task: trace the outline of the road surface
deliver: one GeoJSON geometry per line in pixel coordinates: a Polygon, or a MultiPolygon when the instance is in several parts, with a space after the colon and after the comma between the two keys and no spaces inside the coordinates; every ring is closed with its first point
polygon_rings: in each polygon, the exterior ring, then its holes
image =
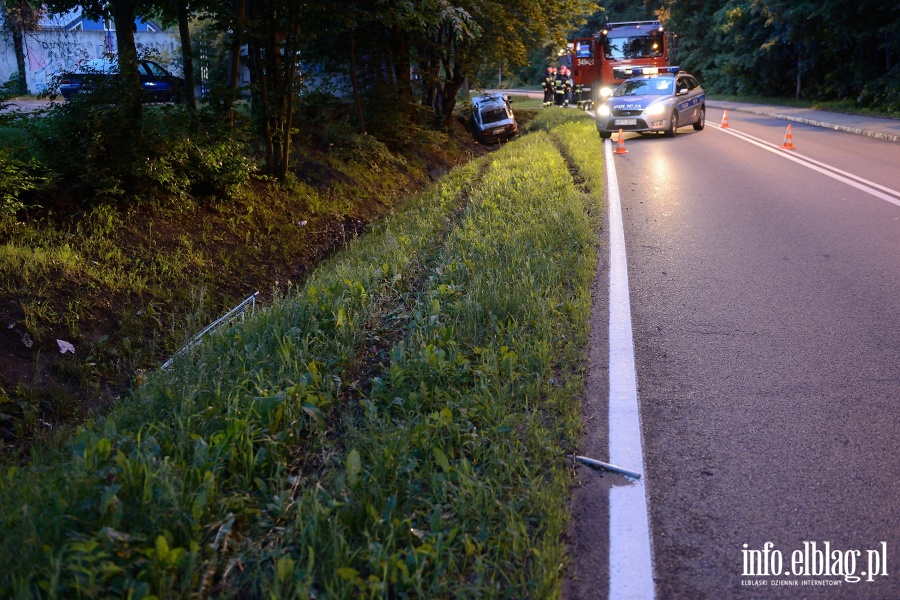
{"type": "MultiPolygon", "coordinates": [[[[718,128],[723,112],[711,109],[704,132],[683,128],[675,139],[625,134],[627,154],[615,157],[626,245],[638,397],[640,409],[655,593],[657,598],[900,598],[900,285],[900,191],[900,150],[900,144],[793,123],[793,152],[782,149],[787,122],[774,118],[729,112],[729,130],[718,128]]],[[[581,469],[584,485],[576,497],[576,522],[585,527],[574,534],[575,567],[566,589],[567,598],[603,598],[609,591],[608,488],[623,484],[613,476],[598,477],[581,469]]],[[[606,345],[602,340],[592,348],[586,417],[591,436],[583,453],[604,459],[607,451],[606,345]]],[[[602,306],[595,310],[593,331],[606,335],[608,312],[602,306]]]]}

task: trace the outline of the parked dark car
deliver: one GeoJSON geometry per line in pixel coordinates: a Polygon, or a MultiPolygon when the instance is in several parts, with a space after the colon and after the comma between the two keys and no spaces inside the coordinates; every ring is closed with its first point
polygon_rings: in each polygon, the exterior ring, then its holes
{"type": "Polygon", "coordinates": [[[510,100],[503,94],[485,94],[472,98],[472,126],[475,137],[481,142],[498,142],[515,137],[518,133],[518,126],[510,104],[510,100]]]}
{"type": "MultiPolygon", "coordinates": [[[[93,59],[84,62],[76,72],[63,74],[60,79],[59,92],[67,100],[77,93],[82,93],[113,82],[112,78],[118,77],[118,66],[117,62],[104,59],[93,59]]],[[[154,61],[142,59],[138,61],[138,68],[141,85],[147,102],[176,102],[182,100],[184,93],[184,79],[171,75],[166,69],[154,61]]]]}

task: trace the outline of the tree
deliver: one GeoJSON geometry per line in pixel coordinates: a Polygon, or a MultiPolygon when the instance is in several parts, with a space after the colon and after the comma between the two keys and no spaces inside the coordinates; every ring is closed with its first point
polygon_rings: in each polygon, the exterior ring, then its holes
{"type": "Polygon", "coordinates": [[[427,30],[428,34],[420,47],[420,61],[424,58],[423,71],[427,73],[426,82],[435,87],[431,93],[426,92],[425,101],[430,103],[439,121],[448,126],[455,106],[456,96],[466,77],[471,77],[485,64],[506,64],[520,66],[528,63],[528,49],[552,42],[563,46],[572,27],[581,23],[592,8],[592,3],[582,0],[517,0],[501,1],[467,0],[453,7],[443,1],[437,25],[433,25],[427,30]]]}
{"type": "Polygon", "coordinates": [[[2,28],[10,32],[13,42],[17,65],[18,80],[16,94],[28,94],[25,47],[25,32],[36,30],[42,11],[40,6],[34,6],[27,0],[4,0],[2,6],[2,28]]]}
{"type": "Polygon", "coordinates": [[[134,0],[109,0],[108,3],[102,0],[49,0],[46,4],[49,12],[60,13],[79,8],[90,18],[100,19],[110,15],[115,23],[116,35],[117,59],[122,92],[117,98],[119,106],[123,109],[126,117],[122,125],[130,133],[136,133],[139,127],[142,111],[142,99],[141,86],[138,69],[138,59],[135,38],[135,22],[138,6],[134,0]]]}
{"type": "Polygon", "coordinates": [[[247,4],[247,28],[248,50],[253,81],[254,113],[265,144],[266,171],[282,181],[286,178],[290,157],[295,99],[300,81],[299,51],[301,39],[301,25],[310,8],[305,3],[294,0],[256,0],[247,4]]]}
{"type": "Polygon", "coordinates": [[[703,77],[705,86],[712,91],[748,93],[763,91],[766,95],[797,96],[821,99],[850,99],[866,102],[877,101],[885,106],[900,105],[900,70],[894,68],[900,58],[900,8],[872,0],[730,0],[723,4],[694,0],[665,0],[662,15],[670,29],[678,32],[680,43],[680,64],[703,77]]]}

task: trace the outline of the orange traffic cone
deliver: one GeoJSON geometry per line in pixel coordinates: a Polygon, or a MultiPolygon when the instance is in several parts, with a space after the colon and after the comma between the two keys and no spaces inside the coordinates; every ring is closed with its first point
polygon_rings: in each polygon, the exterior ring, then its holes
{"type": "Polygon", "coordinates": [[[788,123],[786,134],[783,142],[782,149],[793,150],[795,149],[792,142],[792,125],[788,123]]]}
{"type": "Polygon", "coordinates": [[[618,136],[617,148],[614,153],[618,155],[622,154],[626,154],[628,152],[625,147],[624,142],[622,130],[620,128],[618,136]]]}
{"type": "Polygon", "coordinates": [[[724,111],[723,118],[721,123],[720,128],[729,128],[728,119],[728,113],[727,109],[725,110],[724,111]]]}

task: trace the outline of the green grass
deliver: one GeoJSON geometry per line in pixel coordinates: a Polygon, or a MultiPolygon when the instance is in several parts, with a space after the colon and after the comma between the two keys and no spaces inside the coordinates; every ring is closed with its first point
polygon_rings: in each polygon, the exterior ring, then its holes
{"type": "Polygon", "coordinates": [[[522,95],[514,95],[514,94],[510,96],[514,112],[519,109],[538,109],[542,108],[542,98],[534,98],[522,95]]]}
{"type": "Polygon", "coordinates": [[[62,451],[36,446],[30,466],[0,468],[0,563],[0,595],[20,597],[180,597],[192,595],[289,598],[414,597],[558,598],[565,562],[566,495],[571,482],[561,456],[577,446],[580,433],[579,407],[599,220],[600,146],[592,122],[574,117],[551,127],[545,110],[533,120],[535,132],[452,173],[317,270],[308,281],[251,318],[207,339],[198,351],[178,360],[171,371],[155,373],[107,420],[89,425],[62,451]],[[585,182],[576,187],[568,166],[575,166],[585,182]]]}

